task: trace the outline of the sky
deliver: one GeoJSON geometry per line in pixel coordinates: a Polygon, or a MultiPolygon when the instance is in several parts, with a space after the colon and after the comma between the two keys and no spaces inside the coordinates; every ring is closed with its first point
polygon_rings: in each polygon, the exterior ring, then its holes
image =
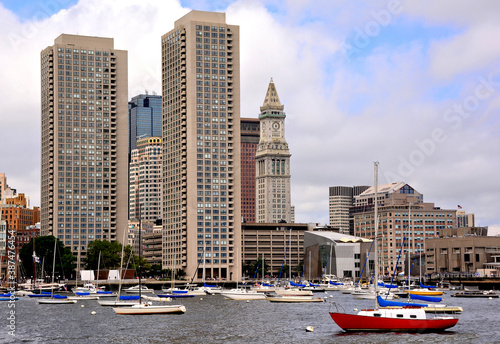
{"type": "Polygon", "coordinates": [[[295,207],[296,221],[328,224],[328,198],[330,186],[374,185],[373,161],[379,161],[379,184],[404,181],[424,195],[424,200],[444,209],[458,209],[459,204],[467,213],[474,213],[478,226],[500,226],[500,43],[500,2],[496,0],[467,1],[463,0],[374,0],[368,1],[328,0],[122,0],[9,0],[0,2],[0,102],[0,173],[5,173],[9,186],[30,197],[32,206],[40,206],[40,52],[62,33],[114,38],[115,49],[127,50],[129,57],[129,98],[146,91],[161,94],[160,36],[173,29],[174,21],[193,9],[225,12],[227,23],[240,26],[241,78],[241,117],[257,118],[271,77],[286,111],[286,136],[291,154],[292,203],[295,207]]]}

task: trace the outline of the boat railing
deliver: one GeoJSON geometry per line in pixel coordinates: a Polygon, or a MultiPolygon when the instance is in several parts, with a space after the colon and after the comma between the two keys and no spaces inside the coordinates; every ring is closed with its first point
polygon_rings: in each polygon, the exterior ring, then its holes
{"type": "Polygon", "coordinates": [[[336,313],[345,313],[345,311],[344,307],[336,302],[331,302],[329,306],[329,310],[331,313],[333,308],[334,308],[336,313]]]}

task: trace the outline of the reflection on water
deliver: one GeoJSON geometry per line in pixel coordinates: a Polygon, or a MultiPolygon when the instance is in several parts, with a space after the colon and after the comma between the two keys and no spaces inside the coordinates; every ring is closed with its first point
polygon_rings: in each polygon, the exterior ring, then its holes
{"type": "MultiPolygon", "coordinates": [[[[500,343],[500,331],[498,321],[500,299],[455,299],[445,294],[444,301],[447,305],[461,306],[464,310],[457,325],[451,330],[437,334],[365,333],[346,334],[332,320],[328,313],[333,299],[348,311],[373,307],[373,300],[355,300],[352,296],[330,291],[334,298],[328,298],[326,303],[305,303],[289,304],[273,303],[263,300],[249,301],[228,301],[219,295],[199,297],[172,301],[186,305],[187,311],[184,315],[167,315],[119,316],[109,307],[99,306],[95,300],[80,301],[73,305],[39,305],[35,299],[23,298],[16,303],[16,337],[13,338],[7,334],[8,303],[0,304],[0,319],[4,319],[3,332],[0,337],[6,343],[62,343],[80,344],[103,343],[287,343],[353,343],[357,344],[370,343],[441,343],[500,343]],[[308,326],[314,327],[313,333],[305,331],[308,326]],[[96,315],[91,315],[91,311],[96,311],[96,315]]],[[[316,296],[326,296],[322,292],[316,296]]]]}

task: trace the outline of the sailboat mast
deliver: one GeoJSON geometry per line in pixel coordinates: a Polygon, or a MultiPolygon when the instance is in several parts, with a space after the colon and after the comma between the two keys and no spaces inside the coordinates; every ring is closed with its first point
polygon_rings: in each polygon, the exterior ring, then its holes
{"type": "Polygon", "coordinates": [[[54,246],[54,254],[53,263],[52,280],[51,290],[52,292],[52,297],[53,299],[54,289],[54,280],[55,270],[56,254],[56,250],[57,238],[54,237],[55,241],[54,246]]]}
{"type": "Polygon", "coordinates": [[[141,204],[139,204],[139,263],[138,267],[139,273],[139,302],[141,305],[142,301],[142,287],[141,280],[142,276],[141,265],[141,250],[142,246],[141,237],[141,229],[142,231],[141,222],[142,211],[141,208],[141,204]]]}
{"type": "MultiPolygon", "coordinates": [[[[410,284],[411,280],[410,279],[411,259],[410,257],[411,241],[409,238],[408,243],[408,250],[407,257],[408,263],[407,261],[408,269],[408,291],[410,291],[410,284]]],[[[409,203],[408,212],[408,233],[410,237],[411,231],[411,224],[410,226],[411,220],[411,207],[412,203],[409,203]]],[[[414,244],[414,237],[413,239],[413,246],[414,244]]]]}
{"type": "Polygon", "coordinates": [[[377,298],[378,288],[378,244],[377,240],[378,234],[378,162],[374,162],[374,179],[375,177],[374,186],[374,205],[375,233],[374,239],[375,243],[374,257],[375,265],[374,292],[375,290],[375,309],[378,309],[378,302],[377,298]]]}
{"type": "Polygon", "coordinates": [[[100,264],[101,252],[102,251],[99,251],[98,262],[97,276],[96,281],[97,279],[96,288],[97,289],[99,277],[100,264]]]}

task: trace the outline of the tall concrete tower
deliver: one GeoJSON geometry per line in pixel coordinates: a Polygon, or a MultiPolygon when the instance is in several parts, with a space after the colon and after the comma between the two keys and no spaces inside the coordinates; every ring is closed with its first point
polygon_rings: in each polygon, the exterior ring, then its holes
{"type": "Polygon", "coordinates": [[[127,226],[128,204],[127,188],[128,174],[127,142],[128,112],[128,64],[127,51],[115,49],[113,38],[105,38],[63,34],[55,39],[54,44],[41,51],[41,235],[54,235],[83,260],[86,254],[87,245],[94,240],[121,241],[127,226]]]}
{"type": "Polygon", "coordinates": [[[161,45],[162,50],[163,180],[163,268],[182,268],[189,277],[195,276],[197,281],[207,278],[222,278],[234,281],[241,275],[237,269],[241,242],[240,98],[239,27],[227,24],[224,13],[192,11],[175,22],[173,30],[162,36],[161,45]]]}
{"type": "Polygon", "coordinates": [[[256,176],[257,222],[262,223],[277,223],[284,219],[287,223],[291,221],[290,159],[291,155],[285,137],[285,118],[284,107],[281,103],[275,85],[271,79],[263,104],[260,108],[260,140],[257,148],[256,157],[256,176]]]}

